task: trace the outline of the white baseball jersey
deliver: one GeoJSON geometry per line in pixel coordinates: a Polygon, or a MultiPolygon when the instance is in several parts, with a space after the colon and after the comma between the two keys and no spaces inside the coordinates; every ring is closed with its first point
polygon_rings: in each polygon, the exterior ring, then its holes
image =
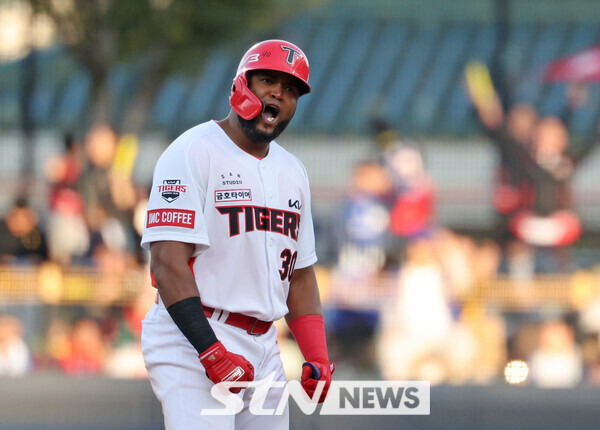
{"type": "Polygon", "coordinates": [[[301,162],[275,142],[271,142],[268,155],[263,160],[250,155],[236,145],[216,122],[210,121],[190,129],[173,142],[160,157],[155,168],[144,231],[141,244],[147,250],[151,242],[167,240],[196,244],[196,249],[192,266],[202,303],[207,306],[228,311],[241,313],[267,321],[278,320],[289,312],[286,303],[293,269],[307,267],[317,261],[307,172],[301,162]]]}

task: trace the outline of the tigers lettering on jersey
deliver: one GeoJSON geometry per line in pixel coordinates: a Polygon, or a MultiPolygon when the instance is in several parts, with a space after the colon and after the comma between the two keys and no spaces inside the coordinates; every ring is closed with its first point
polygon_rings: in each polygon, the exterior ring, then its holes
{"type": "Polygon", "coordinates": [[[162,226],[173,226],[193,229],[195,225],[195,211],[180,209],[157,209],[153,210],[149,210],[147,214],[147,228],[162,226]]]}
{"type": "Polygon", "coordinates": [[[230,236],[235,236],[241,233],[240,219],[244,220],[244,232],[251,232],[255,230],[262,231],[269,231],[282,234],[289,237],[294,240],[298,240],[298,234],[300,222],[300,214],[295,212],[281,210],[272,208],[255,206],[227,206],[216,208],[220,214],[228,216],[229,224],[230,236]]]}

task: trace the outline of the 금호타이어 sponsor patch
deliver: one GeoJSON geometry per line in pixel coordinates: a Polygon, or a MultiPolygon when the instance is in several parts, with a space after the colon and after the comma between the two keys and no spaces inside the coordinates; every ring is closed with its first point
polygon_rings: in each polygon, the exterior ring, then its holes
{"type": "Polygon", "coordinates": [[[215,190],[215,202],[217,203],[221,202],[244,201],[252,201],[252,195],[250,189],[231,189],[227,190],[215,190]]]}

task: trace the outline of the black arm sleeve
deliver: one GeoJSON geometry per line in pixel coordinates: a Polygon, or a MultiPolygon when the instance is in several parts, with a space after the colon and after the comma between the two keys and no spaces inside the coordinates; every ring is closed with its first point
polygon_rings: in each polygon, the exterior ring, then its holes
{"type": "Polygon", "coordinates": [[[175,323],[199,354],[203,352],[218,340],[207,319],[201,302],[200,297],[191,297],[175,303],[168,307],[167,310],[175,323]]]}

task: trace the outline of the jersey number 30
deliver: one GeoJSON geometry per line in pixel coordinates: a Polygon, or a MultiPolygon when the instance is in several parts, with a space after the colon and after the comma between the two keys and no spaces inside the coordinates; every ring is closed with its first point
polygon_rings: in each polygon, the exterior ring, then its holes
{"type": "Polygon", "coordinates": [[[283,260],[282,264],[282,268],[279,270],[281,279],[282,281],[286,280],[291,281],[292,276],[294,269],[297,257],[297,250],[292,254],[291,249],[285,248],[280,255],[283,260]]]}

